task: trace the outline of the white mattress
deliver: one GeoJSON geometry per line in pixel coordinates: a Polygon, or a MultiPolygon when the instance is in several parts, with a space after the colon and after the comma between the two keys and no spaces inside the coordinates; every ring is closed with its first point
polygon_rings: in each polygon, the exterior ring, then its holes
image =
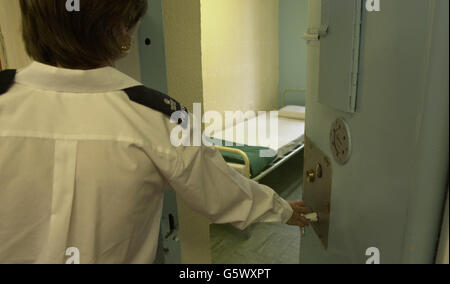
{"type": "MultiPolygon", "coordinates": [[[[254,117],[246,121],[239,123],[232,128],[229,128],[223,131],[219,131],[214,134],[213,138],[229,141],[244,145],[266,147],[277,151],[278,156],[282,156],[290,152],[300,145],[304,143],[305,125],[305,121],[300,119],[296,119],[280,117],[278,119],[278,135],[270,142],[268,138],[261,141],[257,139],[258,135],[258,129],[252,125],[257,125],[258,117],[254,117]],[[236,132],[231,132],[242,128],[245,130],[243,136],[237,138],[236,132]],[[226,135],[228,133],[235,133],[232,138],[226,135]],[[250,124],[254,127],[249,127],[250,124]]],[[[269,114],[263,114],[268,118],[269,114]]],[[[267,127],[270,127],[270,123],[268,123],[267,127]]],[[[267,129],[266,133],[270,133],[267,129]]]]}

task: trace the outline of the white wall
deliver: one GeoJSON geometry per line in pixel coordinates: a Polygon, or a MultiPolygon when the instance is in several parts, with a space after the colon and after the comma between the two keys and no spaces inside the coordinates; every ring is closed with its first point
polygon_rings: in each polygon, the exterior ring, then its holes
{"type": "MultiPolygon", "coordinates": [[[[200,0],[163,0],[163,13],[165,36],[165,47],[167,70],[168,90],[170,95],[179,101],[184,105],[192,112],[193,103],[203,103],[203,86],[201,52],[201,27],[200,0]]],[[[201,216],[188,208],[182,200],[178,200],[179,231],[178,235],[180,239],[182,263],[186,264],[195,263],[211,263],[211,258],[209,248],[209,222],[205,217],[201,216]]]]}
{"type": "Polygon", "coordinates": [[[224,111],[232,111],[237,110],[246,111],[251,110],[255,111],[272,110],[276,109],[278,105],[277,99],[279,66],[278,49],[278,0],[201,0],[201,38],[202,54],[203,92],[205,110],[224,111]]]}
{"type": "MultiPolygon", "coordinates": [[[[280,60],[279,77],[279,93],[281,94],[286,89],[306,89],[306,79],[307,47],[306,41],[302,39],[302,35],[307,31],[308,25],[308,0],[281,0],[279,6],[279,56],[280,60]]],[[[304,93],[296,92],[290,92],[286,94],[285,104],[305,105],[306,98],[304,93]]]]}

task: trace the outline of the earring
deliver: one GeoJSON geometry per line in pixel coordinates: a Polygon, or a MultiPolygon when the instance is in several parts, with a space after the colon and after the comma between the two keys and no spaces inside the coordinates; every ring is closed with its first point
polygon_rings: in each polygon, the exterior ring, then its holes
{"type": "Polygon", "coordinates": [[[127,37],[121,46],[122,47],[120,47],[123,52],[126,52],[130,50],[131,48],[131,38],[129,37],[127,37]]]}
{"type": "Polygon", "coordinates": [[[131,44],[127,43],[126,43],[122,45],[121,48],[122,51],[129,51],[131,48],[131,44]]]}

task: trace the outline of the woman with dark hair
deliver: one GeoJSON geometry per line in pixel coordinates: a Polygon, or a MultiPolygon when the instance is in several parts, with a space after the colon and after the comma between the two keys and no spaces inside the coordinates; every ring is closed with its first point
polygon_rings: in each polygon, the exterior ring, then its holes
{"type": "Polygon", "coordinates": [[[116,60],[124,56],[130,48],[131,38],[147,8],[147,0],[119,1],[91,0],[80,1],[80,11],[68,12],[64,0],[20,0],[23,20],[23,36],[27,52],[35,62],[20,71],[7,70],[0,73],[0,263],[150,263],[154,261],[157,246],[164,188],[172,188],[193,209],[206,216],[214,223],[230,223],[242,229],[255,222],[282,222],[299,226],[308,225],[302,214],[308,211],[302,202],[288,203],[269,188],[245,178],[229,167],[213,147],[173,147],[170,140],[170,132],[175,126],[169,119],[174,112],[186,114],[184,108],[168,96],[147,88],[111,67],[116,60]]]}

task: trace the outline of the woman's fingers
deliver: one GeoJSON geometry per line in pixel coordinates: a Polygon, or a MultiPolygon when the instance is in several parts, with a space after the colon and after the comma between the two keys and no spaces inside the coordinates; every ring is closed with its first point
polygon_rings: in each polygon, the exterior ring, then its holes
{"type": "Polygon", "coordinates": [[[296,208],[293,210],[296,210],[301,213],[303,214],[307,214],[312,212],[311,211],[307,206],[305,202],[301,201],[297,202],[293,202],[291,203],[291,207],[296,208]]]}
{"type": "Polygon", "coordinates": [[[301,216],[299,219],[300,228],[301,227],[305,227],[309,226],[309,222],[305,217],[301,216]]]}
{"type": "Polygon", "coordinates": [[[291,218],[288,222],[287,224],[295,226],[304,227],[308,226],[309,222],[303,215],[311,212],[304,202],[300,201],[295,201],[297,202],[290,202],[290,204],[294,212],[291,218]]]}

